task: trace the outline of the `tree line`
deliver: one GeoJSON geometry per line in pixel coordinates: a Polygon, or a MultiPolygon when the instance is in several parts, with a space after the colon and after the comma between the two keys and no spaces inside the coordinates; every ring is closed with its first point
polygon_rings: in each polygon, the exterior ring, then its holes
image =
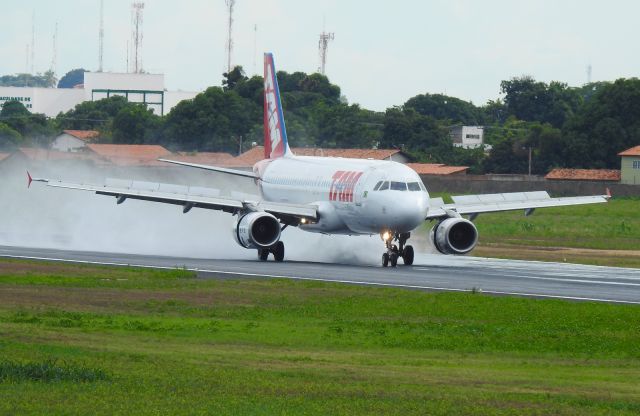
{"type": "MultiPolygon", "coordinates": [[[[347,102],[339,87],[323,75],[281,71],[277,73],[290,143],[292,147],[351,148],[401,148],[417,161],[471,166],[471,173],[526,173],[528,169],[528,153],[532,151],[532,173],[543,174],[556,167],[589,168],[619,168],[618,152],[640,143],[640,80],[635,78],[589,84],[576,88],[555,81],[544,83],[525,75],[500,82],[502,98],[490,101],[482,106],[443,94],[420,94],[383,112],[375,112],[347,102]],[[494,148],[488,155],[483,149],[464,149],[453,147],[448,130],[455,125],[484,125],[485,142],[494,148]]],[[[192,99],[181,101],[163,118],[142,105],[127,102],[125,98],[116,96],[101,100],[84,102],[52,119],[30,113],[20,102],[8,101],[0,112],[0,149],[9,149],[28,144],[45,145],[62,129],[99,130],[103,142],[127,144],[160,144],[173,151],[218,151],[238,153],[241,143],[262,143],[263,80],[260,76],[246,77],[242,67],[238,66],[223,75],[222,86],[209,88],[192,99]]],[[[68,85],[81,83],[83,70],[78,68],[62,78],[68,85]]]]}

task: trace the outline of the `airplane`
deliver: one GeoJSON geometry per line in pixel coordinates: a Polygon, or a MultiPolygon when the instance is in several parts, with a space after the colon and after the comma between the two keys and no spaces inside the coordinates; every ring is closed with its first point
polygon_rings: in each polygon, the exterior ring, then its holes
{"type": "Polygon", "coordinates": [[[527,216],[538,208],[607,202],[611,195],[607,189],[607,195],[551,198],[547,192],[528,192],[454,196],[452,204],[447,204],[440,198],[431,198],[419,175],[406,165],[391,161],[295,156],[289,148],[273,54],[264,53],[264,107],[263,114],[265,159],[254,164],[252,172],[164,159],[158,159],[164,162],[235,176],[253,182],[259,188],[259,196],[244,199],[220,196],[195,187],[178,187],[168,184],[155,184],[137,187],[133,181],[123,185],[94,185],[78,184],[43,178],[34,178],[27,172],[29,182],[43,182],[52,187],[91,191],[97,194],[115,197],[119,205],[129,198],[178,205],[187,213],[193,208],[220,210],[238,217],[233,226],[233,237],[241,247],[257,250],[259,260],[266,261],[271,254],[278,263],[285,258],[285,247],[280,235],[287,226],[295,226],[305,231],[325,234],[380,235],[385,247],[381,260],[382,267],[396,267],[400,258],[406,266],[414,262],[414,248],[407,244],[412,232],[427,220],[436,222],[430,233],[430,239],[438,252],[449,255],[461,255],[471,252],[478,242],[478,231],[473,221],[479,214],[522,209],[527,216]]]}

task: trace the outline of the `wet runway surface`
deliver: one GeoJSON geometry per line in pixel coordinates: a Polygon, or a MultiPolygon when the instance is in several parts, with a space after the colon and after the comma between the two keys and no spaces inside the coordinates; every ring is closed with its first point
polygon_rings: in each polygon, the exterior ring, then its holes
{"type": "Polygon", "coordinates": [[[156,268],[169,268],[182,267],[197,271],[200,278],[233,277],[273,277],[303,280],[311,280],[428,290],[459,291],[480,290],[485,293],[503,295],[509,295],[640,304],[640,269],[634,269],[554,263],[493,259],[464,256],[458,257],[417,253],[413,267],[399,264],[397,268],[384,268],[377,266],[286,261],[282,263],[245,260],[233,260],[141,255],[0,246],[0,257],[11,257],[118,265],[131,265],[156,268]]]}

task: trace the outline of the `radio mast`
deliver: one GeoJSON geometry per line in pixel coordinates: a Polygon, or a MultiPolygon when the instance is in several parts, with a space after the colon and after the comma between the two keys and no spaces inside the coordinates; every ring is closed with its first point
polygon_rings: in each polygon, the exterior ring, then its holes
{"type": "Polygon", "coordinates": [[[140,73],[142,70],[142,61],[141,52],[143,36],[142,23],[143,25],[143,16],[144,2],[140,1],[134,1],[132,5],[132,25],[133,61],[133,65],[134,73],[140,73]]]}
{"type": "Polygon", "coordinates": [[[334,40],[334,33],[328,33],[324,31],[320,34],[319,45],[319,55],[320,65],[318,70],[323,76],[325,73],[326,63],[327,57],[328,45],[330,41],[334,40]]]}
{"type": "Polygon", "coordinates": [[[233,41],[232,37],[233,15],[233,11],[235,4],[235,0],[225,0],[226,5],[228,10],[228,36],[226,48],[227,50],[227,73],[230,73],[232,69],[232,61],[233,41]]]}

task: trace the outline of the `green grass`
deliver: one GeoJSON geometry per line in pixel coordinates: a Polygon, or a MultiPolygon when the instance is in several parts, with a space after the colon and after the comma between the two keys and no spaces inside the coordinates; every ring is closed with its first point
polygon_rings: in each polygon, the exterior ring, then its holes
{"type": "MultiPolygon", "coordinates": [[[[494,243],[548,247],[567,247],[597,249],[632,250],[640,250],[640,200],[632,198],[614,198],[606,204],[599,204],[539,209],[531,216],[525,217],[522,211],[514,211],[479,215],[475,222],[479,231],[481,243],[494,243]]],[[[439,195],[448,198],[446,194],[439,195]]]]}
{"type": "Polygon", "coordinates": [[[236,280],[199,280],[187,272],[57,265],[0,260],[0,414],[483,414],[548,414],[571,415],[596,414],[639,414],[640,405],[640,312],[636,306],[486,296],[481,294],[435,293],[272,279],[236,280]],[[101,374],[91,379],[77,374],[101,374]],[[58,372],[58,378],[41,375],[58,372]]]}

